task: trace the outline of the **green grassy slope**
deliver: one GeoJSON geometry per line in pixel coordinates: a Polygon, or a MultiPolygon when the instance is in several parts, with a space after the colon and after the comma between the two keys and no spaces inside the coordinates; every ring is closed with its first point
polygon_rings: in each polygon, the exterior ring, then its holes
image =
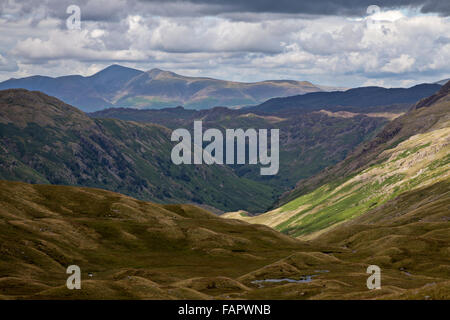
{"type": "Polygon", "coordinates": [[[233,214],[225,215],[229,217],[239,218],[251,222],[265,224],[292,236],[307,239],[312,239],[346,221],[360,216],[392,199],[406,192],[438,183],[450,181],[450,117],[448,96],[440,92],[441,97],[424,108],[420,102],[411,112],[389,124],[379,136],[367,144],[363,145],[360,158],[354,154],[341,163],[324,174],[329,181],[312,190],[293,199],[275,210],[256,217],[251,217],[233,214]],[[380,144],[381,137],[388,136],[393,128],[399,128],[393,136],[380,144]],[[343,174],[332,180],[336,173],[343,174]],[[415,127],[419,133],[413,134],[415,127]]]}
{"type": "Polygon", "coordinates": [[[450,181],[442,181],[429,186],[422,187],[406,192],[378,207],[321,235],[309,243],[313,246],[323,246],[330,245],[339,247],[327,255],[321,254],[296,254],[242,277],[244,285],[254,278],[260,278],[262,273],[279,271],[278,278],[296,276],[301,269],[302,274],[316,274],[316,281],[312,281],[309,285],[301,284],[270,285],[257,291],[249,291],[245,297],[250,298],[263,298],[267,296],[276,296],[287,299],[419,299],[448,299],[450,295],[450,219],[449,215],[450,197],[450,181]],[[367,275],[360,271],[369,265],[378,265],[381,269],[381,290],[368,291],[364,286],[367,275]]]}
{"type": "Polygon", "coordinates": [[[416,106],[406,114],[392,121],[380,132],[372,139],[356,148],[345,160],[332,167],[328,168],[320,173],[310,178],[299,181],[296,188],[293,191],[286,194],[279,200],[278,204],[282,205],[327,183],[350,176],[386,159],[387,153],[383,153],[385,150],[393,148],[413,135],[423,133],[438,128],[442,128],[443,124],[449,121],[450,86],[450,82],[444,86],[435,94],[418,102],[416,106]]]}

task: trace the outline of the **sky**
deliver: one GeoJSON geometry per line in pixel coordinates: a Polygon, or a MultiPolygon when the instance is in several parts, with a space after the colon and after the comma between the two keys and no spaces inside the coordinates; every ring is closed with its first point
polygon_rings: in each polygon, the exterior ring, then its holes
{"type": "Polygon", "coordinates": [[[118,64],[146,71],[156,67],[189,76],[204,76],[229,80],[249,82],[273,79],[307,80],[316,84],[341,87],[353,87],[375,85],[390,87],[403,87],[450,78],[450,0],[316,0],[312,1],[284,0],[167,0],[163,1],[145,0],[0,0],[0,81],[34,75],[59,76],[73,74],[88,76],[112,64],[118,64]],[[80,28],[73,28],[73,11],[67,10],[72,4],[80,8],[80,28]]]}

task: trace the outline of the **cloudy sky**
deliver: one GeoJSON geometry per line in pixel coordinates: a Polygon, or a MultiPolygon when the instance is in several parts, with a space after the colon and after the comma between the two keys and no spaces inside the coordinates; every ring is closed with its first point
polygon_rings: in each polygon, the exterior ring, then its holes
{"type": "Polygon", "coordinates": [[[113,63],[146,70],[156,67],[191,76],[205,76],[238,81],[255,81],[269,79],[284,79],[307,80],[317,84],[346,87],[369,85],[396,86],[409,86],[423,82],[432,82],[450,77],[450,0],[324,0],[303,1],[295,0],[167,0],[163,1],[145,0],[0,0],[0,81],[37,74],[53,76],[72,74],[90,75],[113,63]],[[81,9],[81,29],[68,29],[66,22],[70,15],[66,10],[72,4],[81,9]]]}

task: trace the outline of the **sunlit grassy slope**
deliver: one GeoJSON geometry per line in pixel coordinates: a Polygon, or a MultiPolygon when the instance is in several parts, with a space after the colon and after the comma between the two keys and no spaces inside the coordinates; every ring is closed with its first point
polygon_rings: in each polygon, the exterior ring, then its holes
{"type": "Polygon", "coordinates": [[[290,235],[311,238],[342,222],[356,217],[407,191],[439,182],[440,181],[450,181],[450,122],[447,127],[422,134],[416,135],[394,147],[385,151],[388,160],[374,165],[354,176],[338,182],[325,184],[312,192],[302,196],[272,211],[256,217],[245,217],[245,214],[228,214],[227,217],[241,218],[249,222],[265,224],[290,235]]]}
{"type": "MultiPolygon", "coordinates": [[[[407,136],[399,137],[391,144],[376,152],[372,151],[368,148],[366,153],[372,152],[372,158],[369,166],[360,165],[361,169],[332,179],[309,192],[297,197],[276,209],[256,217],[250,217],[243,212],[226,214],[225,217],[237,218],[248,222],[268,225],[284,233],[305,239],[312,239],[344,222],[355,218],[406,192],[438,183],[442,181],[450,182],[450,103],[447,96],[443,97],[439,96],[437,101],[433,101],[433,105],[418,110],[414,110],[400,119],[400,129],[394,132],[401,132],[416,125],[418,129],[424,126],[424,122],[431,122],[427,129],[420,133],[407,136]]],[[[362,150],[360,158],[365,156],[362,150]]],[[[340,166],[345,168],[345,162],[340,166]]]]}
{"type": "Polygon", "coordinates": [[[299,297],[318,299],[366,299],[370,298],[391,299],[448,299],[450,295],[450,218],[449,214],[450,200],[450,184],[448,180],[408,191],[359,217],[344,223],[326,232],[309,242],[312,246],[332,245],[340,249],[331,252],[311,253],[307,255],[297,253],[278,262],[247,275],[242,279],[256,279],[278,272],[278,277],[292,277],[300,270],[310,270],[308,274],[317,274],[309,286],[294,284],[286,284],[282,286],[272,286],[249,292],[247,297],[260,298],[269,295],[277,295],[281,298],[294,298],[299,297]],[[365,289],[365,276],[361,271],[361,267],[375,264],[381,268],[381,290],[370,291],[365,289]]]}

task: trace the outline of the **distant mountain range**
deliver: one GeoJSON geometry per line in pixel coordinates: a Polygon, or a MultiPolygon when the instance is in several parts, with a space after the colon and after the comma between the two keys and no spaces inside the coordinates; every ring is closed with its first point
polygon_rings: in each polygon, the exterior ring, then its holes
{"type": "Polygon", "coordinates": [[[216,106],[239,107],[258,104],[274,97],[282,97],[329,90],[335,90],[335,88],[317,86],[307,81],[279,80],[273,80],[251,83],[235,82],[203,77],[189,77],[158,69],[153,69],[146,72],[117,65],[112,65],[91,76],[70,75],[55,78],[43,76],[34,76],[17,79],[10,79],[0,83],[0,90],[18,88],[40,91],[60,99],[85,111],[91,112],[110,107],[132,107],[141,109],[152,108],[174,107],[181,105],[189,109],[206,109],[216,106]]]}
{"type": "Polygon", "coordinates": [[[320,92],[288,97],[273,98],[257,106],[247,108],[246,112],[261,112],[270,114],[279,113],[300,112],[298,111],[309,112],[324,109],[335,111],[365,112],[403,110],[419,100],[430,96],[437,92],[442,86],[438,84],[422,84],[407,88],[393,88],[389,89],[380,87],[364,87],[351,89],[341,92],[337,91],[333,92],[320,92]]]}
{"type": "Polygon", "coordinates": [[[222,107],[217,107],[206,110],[190,110],[180,106],[172,108],[165,108],[154,110],[144,110],[132,108],[110,108],[90,113],[93,118],[115,118],[123,120],[158,123],[170,127],[179,126],[183,121],[204,118],[212,120],[217,116],[246,114],[251,113],[263,115],[280,115],[304,113],[326,110],[336,112],[344,111],[358,113],[374,113],[379,112],[400,113],[406,111],[419,100],[432,96],[442,88],[440,84],[422,84],[407,88],[393,88],[389,89],[380,87],[364,87],[351,89],[344,91],[318,92],[280,98],[272,98],[259,105],[233,110],[222,107]]]}

